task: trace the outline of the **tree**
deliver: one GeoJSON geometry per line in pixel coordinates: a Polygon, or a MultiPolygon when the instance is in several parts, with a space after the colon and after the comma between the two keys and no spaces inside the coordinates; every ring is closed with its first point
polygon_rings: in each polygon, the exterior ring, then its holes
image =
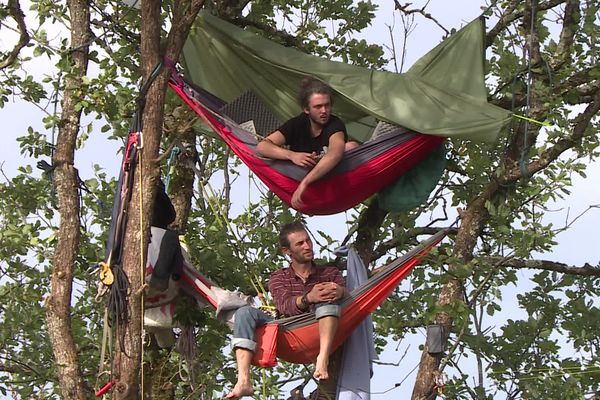
{"type": "MultiPolygon", "coordinates": [[[[140,76],[136,66],[137,41],[141,41],[142,83],[150,82],[149,73],[158,62],[160,53],[176,59],[195,15],[204,2],[167,4],[162,11],[159,2],[145,2],[142,6],[142,28],[140,34],[135,26],[140,21],[136,11],[119,3],[102,2],[94,4],[91,17],[88,9],[79,3],[35,3],[39,26],[32,29],[27,26],[25,16],[18,1],[11,1],[3,11],[2,18],[15,21],[20,40],[3,59],[2,66],[7,72],[2,90],[4,103],[11,94],[38,105],[48,114],[45,120],[48,128],[60,128],[56,143],[43,141],[45,137],[32,129],[23,140],[22,150],[35,157],[51,156],[52,163],[40,161],[59,197],[61,219],[53,266],[53,288],[48,299],[47,320],[57,371],[58,385],[51,385],[50,391],[57,391],[60,386],[64,398],[89,396],[89,387],[83,383],[85,376],[93,375],[95,370],[88,361],[81,369],[78,365],[77,346],[99,349],[99,344],[83,338],[93,337],[101,318],[97,312],[88,319],[84,311],[96,309],[89,300],[93,291],[93,279],[75,268],[78,253],[98,239],[92,229],[106,223],[95,216],[105,217],[106,196],[114,185],[103,186],[105,175],[99,171],[97,179],[82,181],[73,167],[77,143],[84,143],[92,128],[92,123],[87,125],[87,132],[81,130],[80,119],[82,114],[109,121],[101,130],[113,128],[115,136],[123,136],[126,131],[123,117],[133,110],[136,83],[140,76]],[[20,69],[21,65],[29,61],[28,48],[34,48],[34,57],[46,56],[51,60],[56,60],[55,55],[63,56],[56,65],[57,70],[42,81],[54,83],[55,94],[48,94],[44,85],[20,69]],[[62,23],[72,38],[59,39],[59,49],[49,39],[43,25],[48,21],[62,23]],[[89,198],[81,197],[88,205],[96,199],[101,203],[86,215],[79,215],[79,190],[88,190],[88,186],[95,190],[89,198]],[[163,47],[161,11],[166,12],[173,27],[163,47]],[[61,111],[47,112],[40,102],[55,100],[64,93],[61,111]],[[97,76],[86,77],[88,56],[100,71],[97,76]],[[81,279],[76,284],[84,288],[71,305],[73,279],[81,279]],[[83,243],[79,242],[79,223],[84,227],[90,221],[89,225],[83,243]],[[88,51],[91,44],[97,44],[97,50],[88,51]],[[77,318],[70,321],[70,314],[74,311],[77,318]],[[112,11],[118,16],[115,20],[109,15],[112,11]],[[75,337],[69,331],[74,327],[75,337]]],[[[140,350],[139,275],[139,254],[143,254],[144,243],[139,244],[138,237],[147,237],[148,223],[136,226],[137,221],[148,220],[150,207],[132,210],[125,243],[124,269],[132,284],[128,325],[116,327],[125,333],[117,343],[119,350],[116,370],[122,380],[116,391],[120,397],[136,397],[137,373],[140,350]]],[[[54,247],[54,206],[51,202],[45,205],[43,199],[52,199],[53,189],[43,185],[47,190],[39,203],[16,209],[16,215],[6,213],[7,234],[17,237],[13,246],[8,246],[4,260],[11,264],[10,257],[20,253],[30,256],[30,249],[42,260],[43,254],[54,247]],[[14,228],[21,215],[27,216],[45,208],[45,216],[23,232],[25,236],[35,228],[35,239],[42,237],[40,248],[20,248],[22,237],[14,228]]],[[[157,165],[167,73],[163,72],[152,83],[147,95],[143,117],[145,141],[141,154],[149,163],[142,165],[144,190],[136,188],[133,201],[143,198],[144,205],[152,204],[153,193],[159,170],[157,165]]],[[[47,383],[55,380],[41,366],[36,370],[38,385],[14,385],[15,393],[25,396],[32,392],[43,391],[47,383]]],[[[23,191],[32,195],[30,168],[24,168],[18,180],[10,182],[4,189],[19,194],[23,191]]],[[[21,357],[9,357],[5,372],[17,375],[30,373],[29,369],[13,367],[30,364],[27,351],[15,351],[21,357]]],[[[11,284],[25,279],[21,268],[7,272],[7,293],[11,292],[11,284]]],[[[28,348],[31,343],[17,337],[4,348],[9,349],[28,348]]],[[[95,249],[79,259],[80,264],[88,264],[96,260],[99,248],[95,249]]],[[[39,265],[41,278],[47,275],[46,262],[39,265]]],[[[40,331],[39,327],[29,327],[26,337],[40,331]]],[[[33,281],[36,288],[40,284],[38,278],[33,281]]]]}
{"type": "Polygon", "coordinates": [[[123,340],[117,354],[118,378],[125,386],[127,390],[117,391],[116,398],[131,399],[139,398],[139,366],[143,364],[142,347],[143,304],[141,295],[143,275],[140,271],[140,264],[145,266],[145,255],[148,246],[152,208],[160,172],[160,168],[155,161],[158,157],[163,123],[163,114],[169,71],[164,69],[155,78],[151,75],[161,60],[161,56],[177,60],[191,26],[198,12],[204,4],[203,0],[188,2],[174,2],[173,7],[172,27],[167,38],[165,47],[161,49],[162,30],[161,9],[161,1],[143,1],[141,7],[141,28],[140,33],[142,74],[144,82],[150,84],[145,99],[141,99],[145,105],[141,110],[142,114],[143,146],[140,150],[140,159],[146,159],[147,163],[141,163],[136,170],[136,182],[133,187],[132,203],[146,204],[146,207],[132,208],[127,223],[123,246],[125,256],[123,260],[123,270],[129,279],[132,293],[128,296],[129,318],[117,327],[123,334],[123,340]]]}
{"type": "Polygon", "coordinates": [[[67,3],[71,24],[71,47],[63,54],[65,64],[69,65],[66,71],[64,97],[61,107],[62,113],[58,131],[57,144],[52,163],[54,184],[56,189],[60,222],[59,223],[50,294],[46,302],[46,316],[49,338],[51,342],[57,369],[57,375],[63,398],[82,399],[89,397],[82,377],[74,339],[72,334],[70,313],[74,266],[80,239],[78,178],[78,173],[74,166],[74,156],[83,107],[78,107],[85,95],[84,78],[87,72],[90,40],[89,29],[90,12],[86,2],[74,0],[67,3]]]}
{"type": "MultiPolygon", "coordinates": [[[[600,94],[597,76],[598,69],[593,56],[598,44],[589,38],[597,34],[597,7],[588,2],[567,1],[563,2],[534,2],[523,4],[508,2],[494,2],[485,13],[489,15],[498,14],[498,20],[487,35],[487,43],[494,53],[490,61],[490,72],[497,82],[492,89],[492,101],[507,108],[512,104],[515,110],[522,110],[537,121],[553,120],[556,125],[542,132],[540,125],[523,121],[512,127],[494,154],[493,163],[481,179],[469,172],[477,160],[472,154],[468,161],[456,159],[460,175],[467,173],[466,181],[458,177],[457,183],[465,182],[469,192],[462,195],[455,190],[453,202],[466,204],[448,266],[448,280],[439,293],[435,323],[444,327],[445,341],[453,333],[458,347],[490,341],[493,349],[494,340],[484,334],[480,307],[494,299],[491,291],[485,289],[486,279],[513,280],[493,267],[514,265],[511,260],[531,257],[533,252],[547,250],[554,236],[549,226],[543,226],[532,204],[544,208],[548,200],[562,195],[555,190],[569,183],[568,173],[582,173],[584,166],[579,159],[596,156],[598,142],[597,129],[600,94]],[[491,254],[501,258],[509,248],[513,254],[495,264],[481,261],[481,256],[491,254]],[[513,52],[516,45],[527,54],[522,60],[515,59],[513,52]],[[561,30],[557,39],[553,38],[550,32],[552,28],[561,30]],[[574,116],[570,115],[574,106],[580,106],[574,116]],[[476,249],[479,240],[485,244],[481,250],[476,249]],[[489,297],[482,302],[477,299],[481,296],[489,297]]],[[[554,319],[560,316],[552,308],[560,301],[552,295],[546,298],[532,294],[521,299],[523,304],[533,301],[543,309],[535,311],[525,306],[531,316],[527,322],[509,322],[504,330],[505,334],[498,342],[515,340],[506,333],[522,333],[518,326],[529,326],[534,330],[525,342],[540,348],[559,350],[560,346],[549,338],[554,319]]],[[[514,367],[513,376],[507,371],[491,377],[502,383],[512,380],[516,387],[510,395],[518,394],[552,397],[552,386],[543,389],[527,383],[517,383],[523,366],[536,370],[551,365],[559,370],[573,359],[561,360],[548,353],[534,351],[535,356],[531,363],[520,361],[514,367]]],[[[428,398],[435,386],[435,377],[443,369],[442,354],[430,354],[425,347],[412,398],[428,398]]],[[[555,284],[568,287],[573,278],[543,272],[533,278],[542,287],[555,284]]],[[[492,367],[507,364],[495,358],[495,352],[490,348],[488,353],[479,348],[472,348],[481,360],[489,361],[492,367]]],[[[581,394],[597,390],[579,381],[581,394]]],[[[590,353],[579,366],[584,369],[594,360],[590,353]]],[[[443,363],[451,362],[452,354],[446,354],[443,363]]],[[[484,366],[479,364],[480,377],[484,375],[484,366]]],[[[396,7],[407,13],[406,8],[396,3],[396,7]]],[[[477,389],[482,390],[484,383],[480,380],[477,389]]],[[[563,376],[558,381],[569,380],[563,376]]]]}
{"type": "MultiPolygon", "coordinates": [[[[517,120],[493,147],[457,142],[450,143],[450,166],[434,196],[418,210],[390,214],[373,201],[357,208],[348,221],[363,258],[375,265],[405,249],[420,235],[427,234],[458,206],[464,208],[456,235],[426,262],[431,268],[418,268],[411,276],[412,291],[399,291],[374,315],[379,343],[403,337],[432,323],[444,326],[445,353],[431,354],[424,348],[413,398],[434,398],[437,377],[451,366],[451,380],[443,392],[457,398],[491,398],[499,392],[508,397],[580,398],[598,392],[597,376],[590,370],[597,362],[597,268],[568,266],[534,257],[553,248],[559,230],[542,218],[551,201],[567,195],[573,174],[585,174],[585,160],[597,157],[598,135],[599,73],[597,63],[598,7],[592,2],[566,0],[533,2],[495,1],[485,11],[493,22],[487,34],[490,101],[540,121],[552,121],[552,128],[517,120]],[[523,315],[504,321],[498,319],[506,286],[528,284],[515,273],[526,269],[531,282],[518,299],[523,315]],[[474,358],[477,380],[470,382],[468,356],[474,358]],[[443,216],[423,226],[423,216],[433,211],[443,216]],[[580,354],[578,359],[564,353],[565,342],[580,354]]],[[[79,148],[91,137],[112,128],[112,137],[124,137],[138,92],[163,53],[176,60],[194,15],[203,3],[142,2],[141,15],[120,3],[94,2],[87,18],[82,3],[33,2],[40,27],[29,28],[18,1],[11,0],[0,16],[18,31],[15,47],[2,54],[1,105],[14,95],[45,110],[47,129],[59,129],[55,150],[50,136],[31,129],[20,140],[22,152],[41,160],[50,157],[53,180],[35,178],[31,166],[25,165],[0,188],[2,235],[2,299],[2,340],[1,389],[22,398],[40,394],[70,398],[92,397],[89,383],[98,372],[97,362],[103,308],[94,303],[96,273],[90,266],[101,258],[114,179],[97,167],[93,178],[81,180],[72,164],[79,148]],[[44,83],[21,69],[30,61],[32,49],[34,60],[43,57],[58,63],[44,83]],[[64,24],[71,35],[57,46],[44,29],[49,21],[64,24]],[[44,327],[41,299],[52,281],[44,327]],[[63,98],[61,111],[52,111],[56,92],[63,98]],[[96,72],[85,74],[85,51],[96,72]],[[67,116],[84,114],[81,122],[67,116]],[[32,318],[23,319],[24,308],[32,318]]],[[[276,226],[297,216],[269,194],[250,200],[240,213],[231,206],[239,201],[230,193],[248,187],[240,181],[240,166],[217,141],[197,130],[189,113],[165,95],[166,73],[161,73],[152,84],[145,99],[142,190],[136,189],[132,205],[142,196],[143,208],[132,207],[125,243],[124,268],[131,282],[130,319],[122,349],[127,356],[115,358],[128,393],[115,392],[122,398],[136,398],[141,351],[140,272],[141,237],[147,241],[149,207],[164,156],[176,139],[193,144],[193,135],[201,135],[197,188],[182,155],[172,181],[179,217],[177,226],[185,228],[192,259],[220,285],[253,293],[248,276],[266,277],[280,259],[275,246],[276,226]],[[208,185],[220,185],[213,193],[208,185]]],[[[279,1],[228,1],[209,4],[218,15],[275,40],[314,53],[378,68],[385,64],[382,47],[351,38],[372,20],[374,7],[370,3],[279,1]],[[337,29],[329,36],[321,27],[334,19],[337,29]]],[[[208,399],[234,375],[231,360],[219,351],[226,344],[226,330],[205,313],[182,306],[179,318],[196,323],[201,350],[194,367],[208,373],[191,384],[174,379],[153,380],[173,385],[163,399],[193,395],[208,399]]],[[[276,397],[283,381],[303,378],[301,368],[286,365],[262,376],[263,396],[276,397]]],[[[405,22],[404,31],[408,36],[415,21],[442,25],[425,7],[417,8],[395,2],[396,13],[405,22]]],[[[158,350],[162,358],[153,357],[158,369],[168,370],[176,354],[158,350]]],[[[320,247],[331,247],[336,240],[323,232],[317,232],[320,247]]],[[[183,156],[195,159],[194,150],[184,149],[183,156]]]]}

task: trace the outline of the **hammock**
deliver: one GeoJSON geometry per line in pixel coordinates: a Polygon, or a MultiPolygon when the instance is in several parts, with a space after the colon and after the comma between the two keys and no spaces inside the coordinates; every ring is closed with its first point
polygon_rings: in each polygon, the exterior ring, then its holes
{"type": "MultiPolygon", "coordinates": [[[[310,215],[328,215],[344,211],[355,206],[395,181],[402,175],[427,157],[443,143],[444,137],[419,134],[400,127],[390,125],[388,131],[356,148],[346,152],[338,165],[320,180],[308,186],[303,195],[303,205],[298,211],[310,215]]],[[[290,205],[292,195],[309,169],[297,166],[287,161],[266,159],[258,154],[256,150],[257,139],[253,133],[243,127],[221,111],[226,104],[204,90],[198,90],[174,72],[169,85],[232,150],[264,184],[284,202],[290,205]]],[[[260,115],[253,115],[251,119],[264,117],[264,112],[260,115]]]]}
{"type": "MultiPolygon", "coordinates": [[[[414,267],[418,265],[424,256],[448,234],[450,227],[440,231],[409,251],[404,255],[383,267],[363,285],[352,291],[348,297],[344,299],[341,305],[342,311],[332,351],[345,341],[355,328],[379,306],[392,292],[414,267]]],[[[273,321],[257,329],[256,335],[257,341],[257,347],[254,355],[253,364],[264,367],[270,367],[276,365],[277,357],[289,362],[303,364],[314,362],[319,350],[319,341],[318,322],[315,317],[314,313],[306,313],[273,321]]],[[[195,298],[216,308],[220,306],[219,292],[224,290],[217,287],[205,277],[193,269],[185,268],[183,277],[184,285],[195,298]]]]}

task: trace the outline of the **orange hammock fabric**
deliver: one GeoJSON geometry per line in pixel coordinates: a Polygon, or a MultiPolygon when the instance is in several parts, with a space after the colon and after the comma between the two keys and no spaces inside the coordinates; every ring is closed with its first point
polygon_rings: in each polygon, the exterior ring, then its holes
{"type": "MultiPolygon", "coordinates": [[[[381,268],[364,284],[351,292],[341,305],[342,310],[332,352],[345,341],[355,328],[379,306],[431,249],[437,245],[448,233],[451,227],[440,231],[412,249],[406,254],[381,268]]],[[[276,365],[278,358],[294,363],[300,363],[304,364],[314,362],[319,350],[319,340],[318,323],[313,313],[306,313],[297,316],[275,320],[257,329],[257,349],[254,355],[253,364],[264,367],[270,367],[276,365]]],[[[215,285],[196,271],[185,270],[183,281],[193,292],[195,296],[200,296],[207,303],[217,308],[217,303],[211,290],[215,285]]]]}

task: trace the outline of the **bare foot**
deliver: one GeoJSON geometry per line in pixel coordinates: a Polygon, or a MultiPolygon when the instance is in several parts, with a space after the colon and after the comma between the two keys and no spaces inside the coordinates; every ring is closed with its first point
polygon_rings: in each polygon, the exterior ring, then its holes
{"type": "Polygon", "coordinates": [[[238,381],[231,392],[224,397],[227,399],[235,399],[240,398],[245,396],[249,396],[253,395],[254,391],[254,390],[252,386],[253,385],[240,383],[238,381]]]}
{"type": "Polygon", "coordinates": [[[321,357],[321,355],[320,354],[317,358],[315,365],[315,370],[312,376],[316,379],[320,379],[324,380],[329,379],[328,370],[328,357],[321,357]]]}

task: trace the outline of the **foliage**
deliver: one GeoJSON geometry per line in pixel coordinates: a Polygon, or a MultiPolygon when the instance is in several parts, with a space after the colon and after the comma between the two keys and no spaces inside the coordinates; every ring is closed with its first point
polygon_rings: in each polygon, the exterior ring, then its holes
{"type": "MultiPolygon", "coordinates": [[[[465,261],[453,255],[454,241],[446,242],[425,261],[374,315],[378,347],[418,335],[442,312],[452,315],[454,325],[450,337],[454,350],[445,355],[450,381],[444,391],[451,398],[581,398],[597,390],[600,311],[595,302],[599,294],[598,278],[545,271],[518,273],[509,260],[550,257],[558,241],[558,228],[545,217],[554,202],[568,198],[574,175],[585,176],[586,164],[598,156],[598,115],[585,128],[586,133],[573,147],[530,178],[501,183],[496,194],[485,201],[486,222],[481,233],[474,232],[476,244],[472,260],[465,261]],[[463,300],[441,306],[438,297],[441,287],[456,279],[464,290],[463,300]],[[483,378],[473,378],[473,369],[483,378]]],[[[69,48],[64,29],[69,30],[66,3],[33,0],[27,13],[31,40],[15,62],[4,70],[0,81],[0,108],[13,99],[37,105],[43,115],[43,132],[30,127],[18,139],[24,160],[18,171],[8,173],[0,187],[0,392],[15,398],[59,398],[44,318],[44,298],[48,294],[58,220],[51,176],[37,171],[32,164],[52,158],[53,133],[61,119],[54,107],[63,92],[69,48]],[[29,67],[41,64],[47,66],[41,72],[29,67]]],[[[516,122],[492,145],[455,142],[450,144],[450,167],[430,201],[415,211],[389,214],[375,232],[376,266],[386,262],[415,243],[425,223],[445,224],[454,207],[465,207],[515,166],[510,161],[536,161],[574,129],[574,120],[592,100],[600,78],[597,65],[598,9],[591,1],[580,5],[580,19],[572,23],[573,43],[567,55],[562,55],[557,30],[563,8],[539,11],[537,24],[542,56],[547,64],[534,65],[533,99],[540,109],[527,108],[525,94],[529,59],[522,57],[527,25],[523,13],[491,39],[487,67],[492,101],[520,113],[537,112],[536,117],[554,123],[540,131],[530,126],[529,146],[523,139],[524,122],[516,122]]],[[[286,263],[277,248],[277,226],[298,217],[255,181],[248,182],[238,161],[230,158],[221,142],[199,132],[202,178],[196,184],[186,236],[191,261],[221,286],[254,294],[251,278],[266,281],[270,272],[286,263]],[[248,196],[248,187],[260,196],[248,196]]],[[[121,2],[101,1],[92,4],[92,71],[86,79],[86,97],[78,106],[87,115],[78,142],[79,155],[93,139],[122,140],[135,107],[139,81],[139,13],[121,2]]],[[[356,37],[372,21],[377,6],[370,1],[339,0],[324,2],[255,0],[243,11],[248,28],[284,43],[292,36],[303,51],[369,67],[385,66],[383,48],[356,37]]],[[[91,173],[81,173],[82,239],[78,252],[71,320],[84,378],[90,387],[95,383],[104,305],[94,302],[97,278],[95,265],[103,256],[116,181],[103,166],[120,155],[97,153],[91,173]]],[[[195,324],[198,351],[187,380],[174,373],[167,377],[175,388],[175,398],[211,398],[231,385],[236,371],[228,347],[227,328],[205,311],[192,310],[185,300],[178,305],[177,319],[186,324],[195,324]]],[[[262,398],[279,398],[282,382],[301,379],[306,372],[302,367],[284,364],[275,369],[255,373],[262,398]]],[[[162,362],[157,367],[176,372],[180,354],[145,354],[162,362]]],[[[487,14],[499,16],[514,9],[522,11],[518,1],[497,1],[487,14]]],[[[330,249],[339,243],[326,232],[315,232],[318,247],[330,249]]],[[[359,224],[362,206],[347,216],[349,229],[359,224]]],[[[5,9],[1,10],[2,28],[12,23],[5,9]]],[[[180,104],[171,98],[166,106],[169,113],[180,104]]],[[[163,11],[167,21],[172,11],[168,3],[163,11]]],[[[163,141],[164,151],[172,141],[171,136],[163,141]]],[[[77,160],[80,169],[89,161],[77,160]]]]}

